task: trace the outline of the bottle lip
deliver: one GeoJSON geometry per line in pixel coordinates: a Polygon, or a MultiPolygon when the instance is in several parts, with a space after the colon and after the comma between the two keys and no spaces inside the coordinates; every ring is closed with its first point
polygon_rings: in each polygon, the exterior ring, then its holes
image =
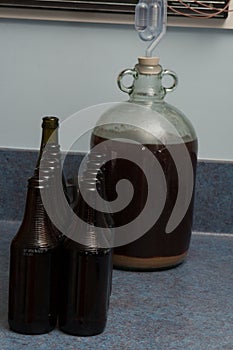
{"type": "Polygon", "coordinates": [[[59,127],[59,119],[57,117],[53,116],[46,116],[42,118],[42,127],[44,127],[48,128],[55,129],[58,127],[59,127]]]}

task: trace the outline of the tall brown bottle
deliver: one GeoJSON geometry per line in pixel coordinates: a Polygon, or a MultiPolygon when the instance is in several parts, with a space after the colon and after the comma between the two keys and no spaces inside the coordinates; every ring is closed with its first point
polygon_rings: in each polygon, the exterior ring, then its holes
{"type": "Polygon", "coordinates": [[[107,314],[111,289],[112,265],[112,250],[109,248],[99,248],[97,242],[96,227],[110,228],[109,232],[111,237],[112,227],[110,215],[95,210],[95,196],[92,195],[96,184],[99,192],[101,193],[101,184],[100,180],[96,180],[96,174],[95,167],[97,165],[95,156],[91,155],[87,164],[87,168],[84,172],[82,182],[81,180],[77,206],[74,210],[78,217],[90,225],[88,229],[86,224],[74,227],[74,232],[81,232],[86,241],[85,245],[79,243],[67,237],[63,243],[62,283],[59,316],[59,326],[62,331],[69,334],[81,336],[91,336],[103,332],[107,319],[107,314]],[[83,190],[92,206],[88,205],[82,196],[83,190]]]}
{"type": "Polygon", "coordinates": [[[28,191],[25,212],[23,220],[18,232],[12,241],[10,249],[10,265],[9,288],[8,318],[10,329],[16,332],[24,334],[40,334],[49,332],[56,326],[57,316],[58,267],[60,250],[59,241],[50,224],[41,199],[40,191],[43,191],[49,185],[47,179],[38,178],[38,173],[28,181],[28,191]]]}

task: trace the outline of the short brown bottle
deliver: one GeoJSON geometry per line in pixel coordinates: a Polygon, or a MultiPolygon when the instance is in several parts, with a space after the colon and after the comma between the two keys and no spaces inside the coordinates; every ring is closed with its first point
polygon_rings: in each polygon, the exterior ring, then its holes
{"type": "Polygon", "coordinates": [[[109,228],[110,236],[112,231],[110,215],[103,212],[95,211],[95,202],[94,189],[95,183],[101,195],[102,184],[99,179],[96,179],[96,174],[95,167],[98,166],[95,155],[89,155],[87,166],[80,183],[77,206],[74,211],[78,217],[89,225],[82,224],[73,228],[81,233],[86,244],[79,243],[78,239],[74,240],[68,238],[64,239],[62,252],[63,256],[62,273],[61,296],[59,307],[59,326],[62,331],[69,334],[81,336],[92,336],[103,332],[106,325],[111,289],[112,267],[112,250],[110,246],[101,248],[97,242],[96,227],[109,228]],[[88,203],[84,199],[82,195],[84,190],[88,203]]]}
{"type": "Polygon", "coordinates": [[[48,185],[48,179],[39,178],[38,173],[28,180],[28,191],[25,212],[23,220],[18,232],[12,241],[10,249],[10,266],[9,287],[8,320],[10,329],[16,332],[24,334],[40,334],[49,332],[56,326],[57,318],[57,301],[58,279],[58,272],[60,249],[58,238],[53,230],[43,205],[40,191],[43,191],[48,185]]]}

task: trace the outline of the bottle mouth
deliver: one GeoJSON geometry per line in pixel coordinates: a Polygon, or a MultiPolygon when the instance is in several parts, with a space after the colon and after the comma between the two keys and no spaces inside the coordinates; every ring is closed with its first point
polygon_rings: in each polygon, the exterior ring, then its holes
{"type": "Polygon", "coordinates": [[[53,116],[47,116],[43,117],[42,127],[50,128],[52,129],[56,129],[59,125],[59,119],[57,117],[53,116]]]}
{"type": "Polygon", "coordinates": [[[159,57],[139,57],[138,60],[138,64],[134,67],[136,67],[140,74],[151,75],[159,74],[162,70],[162,68],[159,64],[159,57]]]}

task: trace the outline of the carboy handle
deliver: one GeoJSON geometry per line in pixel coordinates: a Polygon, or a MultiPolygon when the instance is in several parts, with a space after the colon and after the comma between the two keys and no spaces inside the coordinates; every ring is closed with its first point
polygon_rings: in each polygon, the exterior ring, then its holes
{"type": "Polygon", "coordinates": [[[165,91],[168,92],[169,92],[173,91],[176,87],[178,83],[178,78],[175,72],[174,72],[166,69],[162,71],[162,79],[165,76],[171,76],[173,79],[173,83],[170,87],[166,87],[164,86],[165,91]]]}
{"type": "Polygon", "coordinates": [[[123,82],[124,77],[128,75],[133,77],[134,79],[136,78],[138,74],[136,70],[134,69],[127,69],[123,71],[118,75],[117,81],[119,89],[122,91],[126,93],[131,94],[133,91],[134,85],[133,83],[129,86],[124,85],[123,82]]]}

